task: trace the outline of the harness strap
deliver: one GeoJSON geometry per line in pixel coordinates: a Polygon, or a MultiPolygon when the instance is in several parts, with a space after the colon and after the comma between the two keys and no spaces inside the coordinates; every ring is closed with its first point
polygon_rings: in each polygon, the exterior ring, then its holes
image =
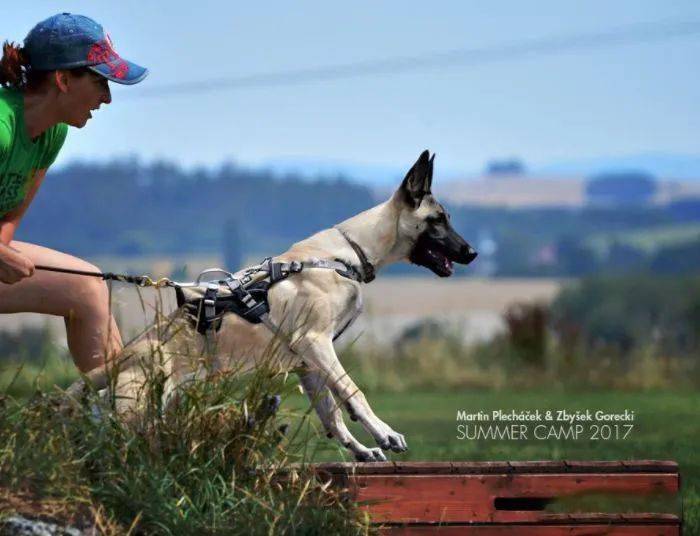
{"type": "Polygon", "coordinates": [[[270,286],[282,280],[291,274],[300,272],[304,270],[313,268],[330,269],[335,271],[342,276],[359,282],[363,281],[362,274],[351,265],[337,259],[332,261],[324,259],[313,258],[307,261],[300,262],[298,261],[274,263],[271,258],[266,258],[261,265],[261,270],[269,271],[270,286]]]}
{"type": "Polygon", "coordinates": [[[205,322],[198,322],[197,329],[201,334],[205,334],[214,318],[216,317],[216,300],[220,286],[216,283],[209,283],[206,290],[200,306],[204,316],[205,322]]]}
{"type": "Polygon", "coordinates": [[[362,280],[363,283],[369,283],[375,279],[375,268],[370,262],[362,249],[355,241],[350,238],[348,234],[336,225],[334,228],[340,232],[341,234],[349,244],[357,256],[361,264],[363,277],[362,280]]]}
{"type": "Polygon", "coordinates": [[[272,262],[272,258],[270,257],[264,259],[260,266],[260,269],[268,272],[270,285],[274,284],[286,278],[292,273],[297,273],[302,271],[304,267],[304,263],[297,261],[293,261],[288,263],[280,262],[272,262]]]}

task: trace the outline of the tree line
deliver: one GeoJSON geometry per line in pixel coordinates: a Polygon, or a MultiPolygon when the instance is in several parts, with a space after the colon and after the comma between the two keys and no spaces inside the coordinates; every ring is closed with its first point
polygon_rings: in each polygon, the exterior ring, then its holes
{"type": "MultiPolygon", "coordinates": [[[[230,267],[249,259],[279,253],[297,241],[378,203],[369,188],[343,177],[320,177],[314,181],[293,175],[279,175],[230,163],[215,169],[185,170],[170,162],[142,163],[135,159],[101,163],[77,162],[50,172],[16,237],[81,256],[110,255],[130,256],[184,254],[221,254],[230,267]]],[[[581,208],[514,209],[473,206],[449,207],[454,227],[483,254],[476,263],[457,273],[471,275],[490,265],[490,275],[517,276],[563,276],[632,270],[665,273],[700,271],[700,234],[697,239],[652,251],[636,249],[625,243],[614,244],[602,253],[591,246],[591,238],[605,233],[687,226],[700,222],[700,200],[689,199],[666,206],[592,206],[581,208]]],[[[389,273],[422,272],[414,267],[393,267],[389,273]]]]}

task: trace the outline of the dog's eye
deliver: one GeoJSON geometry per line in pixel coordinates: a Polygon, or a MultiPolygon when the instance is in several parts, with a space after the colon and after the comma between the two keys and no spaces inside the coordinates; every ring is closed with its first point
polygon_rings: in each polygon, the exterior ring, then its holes
{"type": "Polygon", "coordinates": [[[446,224],[448,220],[448,216],[444,213],[440,213],[436,215],[428,217],[427,220],[430,224],[446,224]]]}

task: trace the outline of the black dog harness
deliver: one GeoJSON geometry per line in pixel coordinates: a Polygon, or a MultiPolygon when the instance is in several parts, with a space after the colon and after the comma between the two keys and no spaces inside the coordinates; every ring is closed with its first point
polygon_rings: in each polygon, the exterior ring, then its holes
{"type": "MultiPolygon", "coordinates": [[[[212,329],[216,331],[220,329],[223,316],[228,313],[234,313],[253,324],[263,323],[276,333],[276,328],[268,317],[269,310],[268,291],[274,285],[294,274],[311,269],[331,269],[343,277],[360,282],[370,282],[374,277],[374,270],[363,269],[364,274],[351,265],[339,260],[330,261],[321,259],[311,259],[307,261],[273,262],[272,258],[266,258],[261,264],[239,272],[235,275],[218,269],[203,272],[195,284],[174,284],[178,307],[183,307],[199,334],[205,334],[212,329]],[[216,272],[226,274],[226,278],[201,283],[200,278],[207,272],[216,272]]],[[[337,338],[353,322],[353,317],[335,337],[337,338]]]]}
{"type": "Polygon", "coordinates": [[[254,325],[263,322],[267,324],[265,316],[269,313],[268,291],[274,285],[294,274],[310,269],[330,269],[342,276],[357,281],[361,281],[358,272],[341,261],[331,261],[316,259],[303,262],[293,261],[288,263],[280,262],[273,262],[271,258],[266,258],[261,264],[234,275],[220,270],[211,270],[227,274],[227,278],[190,286],[175,285],[178,307],[185,307],[186,312],[190,314],[198,332],[203,334],[212,329],[218,331],[221,325],[221,320],[225,313],[233,312],[254,325]]]}

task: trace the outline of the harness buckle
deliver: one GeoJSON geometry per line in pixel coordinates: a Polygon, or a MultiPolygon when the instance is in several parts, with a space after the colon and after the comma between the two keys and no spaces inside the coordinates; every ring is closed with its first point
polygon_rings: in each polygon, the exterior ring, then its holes
{"type": "Polygon", "coordinates": [[[204,334],[212,325],[215,320],[216,314],[216,300],[219,288],[219,283],[209,282],[207,285],[206,290],[201,305],[198,317],[197,328],[198,332],[204,334]]]}
{"type": "Polygon", "coordinates": [[[236,290],[241,287],[241,280],[237,279],[229,279],[231,280],[226,280],[226,284],[232,293],[235,293],[236,290]]]}
{"type": "Polygon", "coordinates": [[[269,262],[269,272],[270,282],[273,283],[283,278],[284,276],[282,269],[282,263],[277,263],[269,262]]]}

